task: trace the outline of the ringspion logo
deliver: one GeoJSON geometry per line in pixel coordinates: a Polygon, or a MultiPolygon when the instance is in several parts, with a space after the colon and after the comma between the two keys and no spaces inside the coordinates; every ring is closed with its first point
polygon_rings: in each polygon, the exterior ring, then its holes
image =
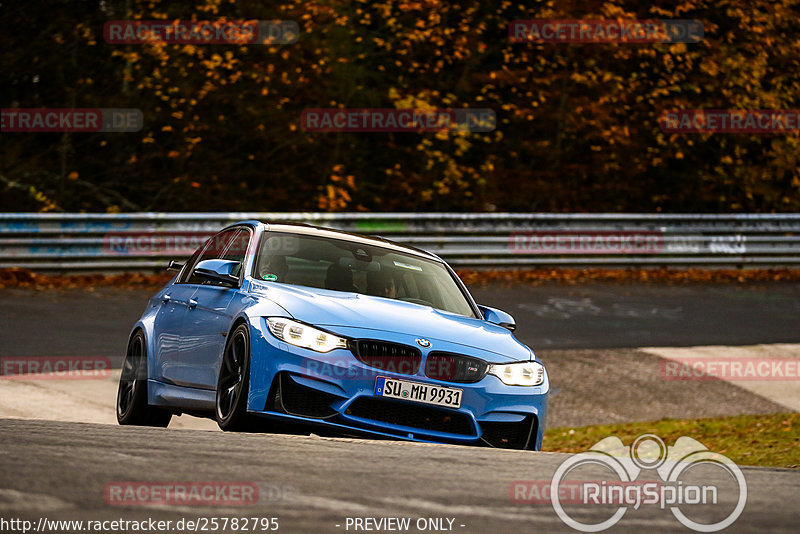
{"type": "Polygon", "coordinates": [[[656,435],[646,434],[636,438],[630,446],[625,446],[617,436],[608,437],[593,445],[589,451],[572,456],[558,467],[551,481],[549,496],[556,513],[565,524],[580,532],[599,532],[612,527],[622,520],[628,509],[638,509],[643,506],[656,506],[663,510],[667,508],[684,527],[700,532],[716,532],[728,527],[736,521],[744,509],[747,499],[747,484],[741,469],[726,456],[711,451],[694,439],[685,436],[678,438],[673,446],[669,447],[656,435]],[[581,473],[581,468],[596,472],[598,466],[612,472],[612,480],[579,483],[580,495],[566,494],[561,490],[562,485],[575,486],[575,481],[568,478],[572,473],[581,473]],[[589,520],[581,512],[588,505],[600,505],[612,510],[609,518],[589,520]],[[691,519],[698,508],[720,512],[709,522],[702,522],[691,519]],[[643,472],[657,475],[659,480],[633,484],[643,472]],[[736,489],[712,483],[721,480],[731,480],[736,489]],[[728,506],[729,501],[736,502],[732,507],[728,506]]]}

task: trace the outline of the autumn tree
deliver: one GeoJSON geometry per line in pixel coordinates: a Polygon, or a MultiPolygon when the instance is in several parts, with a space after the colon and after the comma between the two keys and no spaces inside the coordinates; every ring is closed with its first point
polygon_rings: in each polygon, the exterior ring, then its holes
{"type": "Polygon", "coordinates": [[[154,0],[54,1],[27,0],[2,4],[2,107],[140,108],[145,127],[138,133],[3,133],[0,137],[0,209],[11,211],[210,211],[214,210],[433,211],[655,211],[676,212],[797,211],[800,207],[798,134],[666,134],[658,127],[660,113],[670,109],[800,109],[800,11],[792,0],[614,1],[457,2],[390,0],[323,0],[276,2],[249,0],[193,0],[192,4],[154,0]],[[498,123],[494,132],[323,133],[304,131],[299,117],[308,108],[378,108],[457,109],[466,107],[494,109],[498,123]],[[531,19],[655,19],[700,19],[706,35],[700,43],[512,43],[508,31],[511,21],[531,19]],[[301,34],[294,44],[109,44],[102,35],[106,21],[128,20],[297,21],[301,34]]]}

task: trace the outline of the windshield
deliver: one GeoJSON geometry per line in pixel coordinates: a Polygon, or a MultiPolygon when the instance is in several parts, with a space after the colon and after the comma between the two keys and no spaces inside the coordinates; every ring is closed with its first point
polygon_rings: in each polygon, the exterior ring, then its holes
{"type": "Polygon", "coordinates": [[[332,238],[273,232],[266,232],[261,239],[253,274],[256,279],[309,287],[362,294],[420,304],[460,315],[475,317],[471,306],[448,270],[441,263],[381,247],[332,238]]]}

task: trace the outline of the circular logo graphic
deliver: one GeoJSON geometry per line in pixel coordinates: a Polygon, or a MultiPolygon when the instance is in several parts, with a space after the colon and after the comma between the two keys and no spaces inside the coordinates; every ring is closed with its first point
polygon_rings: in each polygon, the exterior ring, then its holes
{"type": "Polygon", "coordinates": [[[653,469],[662,465],[667,459],[668,449],[664,442],[659,437],[652,434],[645,434],[636,438],[630,449],[630,456],[633,463],[642,469],[653,469]]]}
{"type": "MultiPolygon", "coordinates": [[[[672,447],[668,447],[661,438],[652,434],[645,434],[636,438],[630,447],[625,447],[619,438],[612,436],[597,443],[589,451],[572,456],[560,464],[553,476],[550,487],[551,501],[555,512],[565,524],[580,532],[600,532],[613,526],[622,519],[628,508],[638,509],[641,504],[656,505],[663,509],[668,508],[682,525],[697,532],[717,532],[730,526],[741,514],[747,501],[747,483],[741,470],[732,460],[721,454],[713,452],[692,438],[680,437],[672,447]],[[616,484],[614,478],[619,478],[619,487],[629,487],[632,491],[624,490],[617,499],[602,503],[619,505],[612,516],[602,521],[583,523],[571,516],[561,504],[560,485],[572,471],[584,466],[603,467],[612,471],[612,479],[602,481],[603,486],[616,484]],[[711,500],[702,504],[716,505],[718,487],[714,484],[697,485],[681,480],[681,476],[693,468],[701,465],[722,469],[732,480],[734,484],[723,489],[737,494],[736,505],[729,515],[718,522],[710,524],[697,522],[691,519],[681,510],[679,506],[699,504],[699,497],[709,490],[713,496],[711,500]],[[643,470],[653,470],[661,480],[661,486],[648,491],[643,499],[632,483],[636,482],[639,474],[643,470]]],[[[596,491],[590,499],[588,490],[598,487],[597,481],[584,481],[583,504],[598,503],[596,491]]],[[[656,484],[645,480],[641,485],[656,484]]]]}
{"type": "Polygon", "coordinates": [[[417,340],[416,338],[416,343],[420,346],[424,348],[427,348],[431,346],[431,342],[429,340],[422,338],[418,338],[417,340]]]}

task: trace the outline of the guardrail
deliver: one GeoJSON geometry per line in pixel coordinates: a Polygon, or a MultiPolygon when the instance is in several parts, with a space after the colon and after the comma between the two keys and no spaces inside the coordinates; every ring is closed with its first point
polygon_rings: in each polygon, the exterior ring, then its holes
{"type": "Polygon", "coordinates": [[[438,213],[144,213],[122,214],[58,214],[0,213],[0,268],[19,267],[40,270],[158,270],[169,260],[188,256],[198,243],[227,224],[246,219],[300,222],[381,236],[434,252],[456,267],[473,268],[567,266],[575,267],[606,266],[669,266],[770,267],[800,265],[800,214],[754,214],[720,215],[484,213],[476,214],[438,213]]]}

